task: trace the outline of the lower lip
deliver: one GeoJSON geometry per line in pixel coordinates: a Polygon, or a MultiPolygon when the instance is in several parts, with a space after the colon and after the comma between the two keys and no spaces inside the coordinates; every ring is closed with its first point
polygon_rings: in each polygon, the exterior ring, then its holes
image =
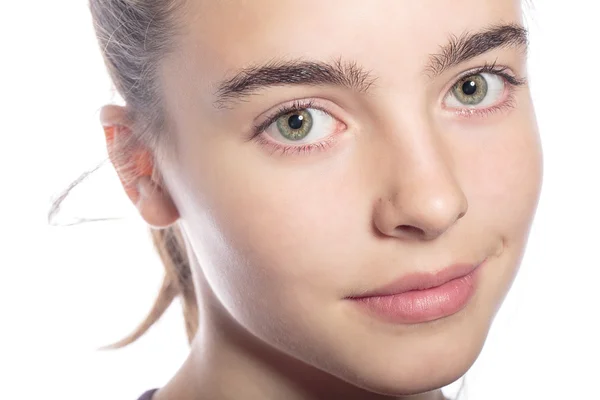
{"type": "Polygon", "coordinates": [[[400,324],[410,324],[421,323],[435,320],[455,314],[466,306],[475,293],[478,271],[482,269],[483,263],[469,274],[460,278],[455,279],[437,287],[423,290],[415,290],[393,295],[367,297],[352,299],[354,303],[389,322],[400,324]]]}

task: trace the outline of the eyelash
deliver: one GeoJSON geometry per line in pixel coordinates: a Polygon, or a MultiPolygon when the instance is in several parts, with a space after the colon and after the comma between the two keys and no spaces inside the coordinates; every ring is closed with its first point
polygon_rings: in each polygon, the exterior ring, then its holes
{"type": "MultiPolygon", "coordinates": [[[[302,145],[290,145],[278,144],[263,137],[262,133],[282,116],[289,113],[309,109],[316,109],[331,115],[329,111],[315,103],[313,99],[296,100],[291,104],[287,104],[280,107],[269,115],[265,121],[253,127],[252,139],[258,140],[259,144],[270,150],[271,154],[278,152],[283,155],[300,154],[307,154],[316,151],[324,151],[331,147],[335,144],[335,138],[331,138],[314,143],[302,145]]],[[[450,108],[458,117],[465,118],[471,118],[475,116],[484,117],[503,110],[514,108],[515,104],[514,92],[517,87],[526,85],[527,80],[507,73],[508,67],[497,67],[495,62],[491,64],[486,64],[473,70],[467,71],[459,76],[450,87],[449,91],[461,80],[470,76],[485,73],[495,74],[501,77],[505,80],[509,92],[504,101],[500,104],[483,109],[470,108],[454,109],[450,108]]]]}

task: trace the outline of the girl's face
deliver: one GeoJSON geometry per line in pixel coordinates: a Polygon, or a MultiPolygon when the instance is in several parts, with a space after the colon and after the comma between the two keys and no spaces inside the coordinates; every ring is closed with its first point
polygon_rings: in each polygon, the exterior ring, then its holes
{"type": "Polygon", "coordinates": [[[358,386],[382,393],[416,393],[442,386],[460,377],[478,357],[494,315],[508,290],[521,261],[541,189],[542,155],[528,85],[517,85],[526,75],[525,41],[519,0],[407,1],[320,0],[288,1],[257,0],[189,1],[178,46],[162,64],[161,81],[164,88],[166,113],[173,128],[177,157],[164,159],[159,167],[176,205],[196,266],[194,273],[206,319],[218,314],[282,352],[358,386]],[[477,263],[488,260],[476,274],[474,295],[458,311],[440,306],[440,316],[411,321],[392,321],[348,298],[372,291],[414,273],[434,273],[456,263],[477,263]]]}

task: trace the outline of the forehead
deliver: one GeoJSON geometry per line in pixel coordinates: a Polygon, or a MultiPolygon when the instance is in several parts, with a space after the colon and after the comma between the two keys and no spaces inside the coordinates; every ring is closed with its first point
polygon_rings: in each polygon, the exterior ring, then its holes
{"type": "Polygon", "coordinates": [[[163,75],[168,82],[186,90],[193,88],[215,90],[215,84],[229,74],[249,65],[262,64],[277,58],[295,59],[330,60],[342,56],[346,59],[357,61],[369,70],[374,70],[389,83],[420,74],[431,56],[447,43],[449,38],[484,29],[492,25],[521,22],[521,0],[515,0],[358,0],[246,0],[187,0],[181,31],[175,50],[165,62],[163,75]]]}
{"type": "Polygon", "coordinates": [[[346,54],[388,54],[430,52],[445,42],[449,35],[459,35],[467,31],[477,30],[493,24],[517,22],[521,20],[520,0],[369,0],[305,0],[301,2],[290,0],[190,0],[183,19],[184,33],[180,40],[180,51],[189,55],[200,52],[203,58],[237,67],[250,61],[265,60],[275,56],[330,58],[342,52],[346,54]]]}

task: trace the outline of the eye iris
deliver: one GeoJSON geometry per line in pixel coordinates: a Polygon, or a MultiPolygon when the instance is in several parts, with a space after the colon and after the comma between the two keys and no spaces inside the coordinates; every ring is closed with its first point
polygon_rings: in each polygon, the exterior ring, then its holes
{"type": "Polygon", "coordinates": [[[461,103],[468,105],[474,105],[478,104],[484,100],[487,94],[488,90],[487,82],[484,77],[478,74],[466,78],[457,83],[453,89],[454,94],[461,103]]]}
{"type": "Polygon", "coordinates": [[[289,140],[300,140],[304,138],[309,134],[313,124],[312,116],[307,110],[301,110],[290,113],[281,116],[277,121],[277,127],[282,136],[289,140]]]}

